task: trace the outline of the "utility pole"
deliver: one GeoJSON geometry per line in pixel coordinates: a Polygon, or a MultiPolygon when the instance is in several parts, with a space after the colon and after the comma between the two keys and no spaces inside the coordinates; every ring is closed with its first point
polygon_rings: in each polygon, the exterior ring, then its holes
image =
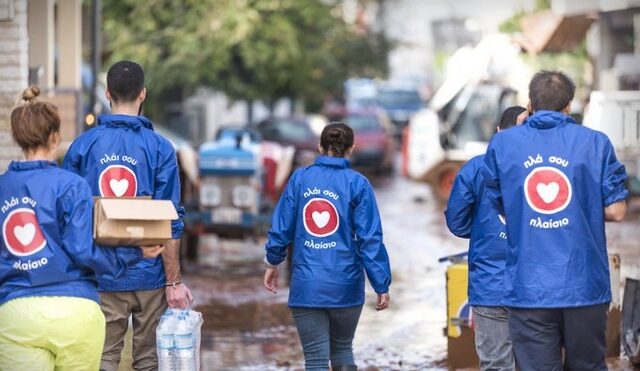
{"type": "Polygon", "coordinates": [[[87,130],[93,126],[96,120],[96,104],[97,84],[98,74],[100,70],[101,40],[100,41],[101,18],[101,0],[93,0],[91,6],[91,64],[92,78],[89,97],[89,111],[85,119],[85,130],[87,130]]]}

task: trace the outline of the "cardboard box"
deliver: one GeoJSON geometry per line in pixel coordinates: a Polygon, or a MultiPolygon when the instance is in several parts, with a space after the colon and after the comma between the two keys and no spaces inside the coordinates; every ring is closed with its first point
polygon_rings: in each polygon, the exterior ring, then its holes
{"type": "Polygon", "coordinates": [[[146,198],[94,198],[94,216],[93,237],[96,242],[103,245],[113,246],[136,245],[134,246],[163,244],[172,238],[171,221],[179,218],[172,202],[167,200],[154,200],[146,198]]]}

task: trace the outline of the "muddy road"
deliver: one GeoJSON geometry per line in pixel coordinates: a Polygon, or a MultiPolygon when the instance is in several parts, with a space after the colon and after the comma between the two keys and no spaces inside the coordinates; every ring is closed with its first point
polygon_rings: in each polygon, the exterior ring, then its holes
{"type": "MultiPolygon", "coordinates": [[[[441,210],[427,185],[413,182],[399,176],[384,178],[372,178],[383,223],[385,242],[390,256],[393,273],[390,309],[377,313],[374,308],[375,293],[367,286],[367,299],[356,335],[354,346],[356,361],[361,370],[447,370],[447,340],[443,333],[446,322],[445,276],[446,264],[438,263],[438,257],[465,251],[467,242],[448,234],[441,210]]],[[[186,264],[184,279],[192,289],[196,299],[195,306],[204,316],[201,357],[204,370],[303,370],[303,360],[300,346],[290,313],[286,305],[288,290],[283,286],[275,296],[262,288],[263,263],[263,240],[221,240],[212,235],[206,235],[200,240],[200,258],[197,265],[186,264]]],[[[607,226],[610,250],[621,255],[623,277],[640,277],[640,231],[637,214],[633,221],[607,226]]],[[[611,370],[630,369],[625,362],[611,361],[611,370]]]]}

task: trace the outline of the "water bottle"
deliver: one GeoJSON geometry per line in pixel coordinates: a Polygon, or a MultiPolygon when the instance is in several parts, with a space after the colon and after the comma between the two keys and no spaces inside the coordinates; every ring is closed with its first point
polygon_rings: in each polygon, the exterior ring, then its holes
{"type": "Polygon", "coordinates": [[[194,347],[193,355],[194,359],[194,366],[193,370],[200,371],[200,354],[201,332],[201,327],[203,323],[202,314],[198,312],[191,310],[185,311],[186,318],[189,322],[190,327],[191,331],[192,342],[194,347]]]}
{"type": "Polygon", "coordinates": [[[187,313],[182,312],[177,320],[174,334],[175,356],[175,371],[197,371],[196,364],[196,339],[193,324],[187,313]]]}
{"type": "Polygon", "coordinates": [[[161,318],[156,331],[156,337],[159,371],[199,371],[199,367],[200,329],[203,322],[201,313],[190,310],[176,310],[168,309],[161,318]]]}
{"type": "Polygon", "coordinates": [[[176,324],[174,313],[170,308],[161,318],[156,331],[156,345],[158,357],[158,367],[159,371],[173,371],[175,368],[175,356],[174,339],[173,334],[176,324]]]}

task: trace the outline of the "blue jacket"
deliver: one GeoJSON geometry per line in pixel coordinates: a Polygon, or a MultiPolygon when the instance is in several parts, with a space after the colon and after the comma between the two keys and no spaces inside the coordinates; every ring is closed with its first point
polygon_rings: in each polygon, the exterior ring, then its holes
{"type": "Polygon", "coordinates": [[[112,249],[94,246],[92,238],[92,204],[91,191],[85,181],[77,175],[58,168],[55,163],[44,161],[11,162],[7,172],[0,176],[0,224],[2,228],[2,239],[0,243],[0,305],[12,299],[33,296],[67,296],[87,298],[98,302],[95,273],[107,279],[116,279],[126,274],[127,267],[140,262],[142,255],[139,248],[112,249]]]}
{"type": "Polygon", "coordinates": [[[349,307],[362,305],[364,301],[364,271],[376,293],[387,293],[391,280],[389,260],[383,241],[381,223],[372,187],[366,178],[350,168],[348,159],[320,156],[313,165],[296,170],[292,176],[274,211],[273,219],[266,246],[266,257],[269,263],[276,265],[285,259],[287,246],[293,243],[292,272],[289,300],[289,307],[349,307]]]}
{"type": "MultiPolygon", "coordinates": [[[[64,159],[63,167],[77,173],[88,182],[94,196],[120,197],[125,196],[150,196],[155,199],[171,200],[174,204],[180,219],[172,222],[172,238],[178,239],[182,236],[184,210],[180,203],[180,185],[176,156],[173,146],[164,138],[155,132],[150,121],[142,116],[112,115],[100,115],[98,119],[98,126],[81,135],[73,142],[64,159]]],[[[116,280],[99,276],[99,291],[129,291],[154,289],[163,287],[165,283],[164,270],[161,257],[145,259],[127,273],[126,277],[116,280]]]]}
{"type": "Polygon", "coordinates": [[[482,172],[484,154],[471,159],[459,170],[450,194],[445,215],[448,228],[455,235],[462,238],[470,238],[468,259],[469,271],[468,296],[469,304],[473,306],[502,306],[504,272],[507,247],[506,227],[486,196],[482,172]]]}
{"type": "Polygon", "coordinates": [[[613,203],[624,200],[628,193],[624,186],[626,173],[623,165],[617,161],[613,146],[606,135],[576,124],[570,117],[558,112],[538,111],[523,124],[499,133],[491,141],[486,155],[483,171],[487,189],[487,195],[497,209],[505,212],[509,247],[506,263],[505,306],[526,308],[562,308],[592,305],[610,302],[611,298],[604,218],[604,208],[613,203]]]}

